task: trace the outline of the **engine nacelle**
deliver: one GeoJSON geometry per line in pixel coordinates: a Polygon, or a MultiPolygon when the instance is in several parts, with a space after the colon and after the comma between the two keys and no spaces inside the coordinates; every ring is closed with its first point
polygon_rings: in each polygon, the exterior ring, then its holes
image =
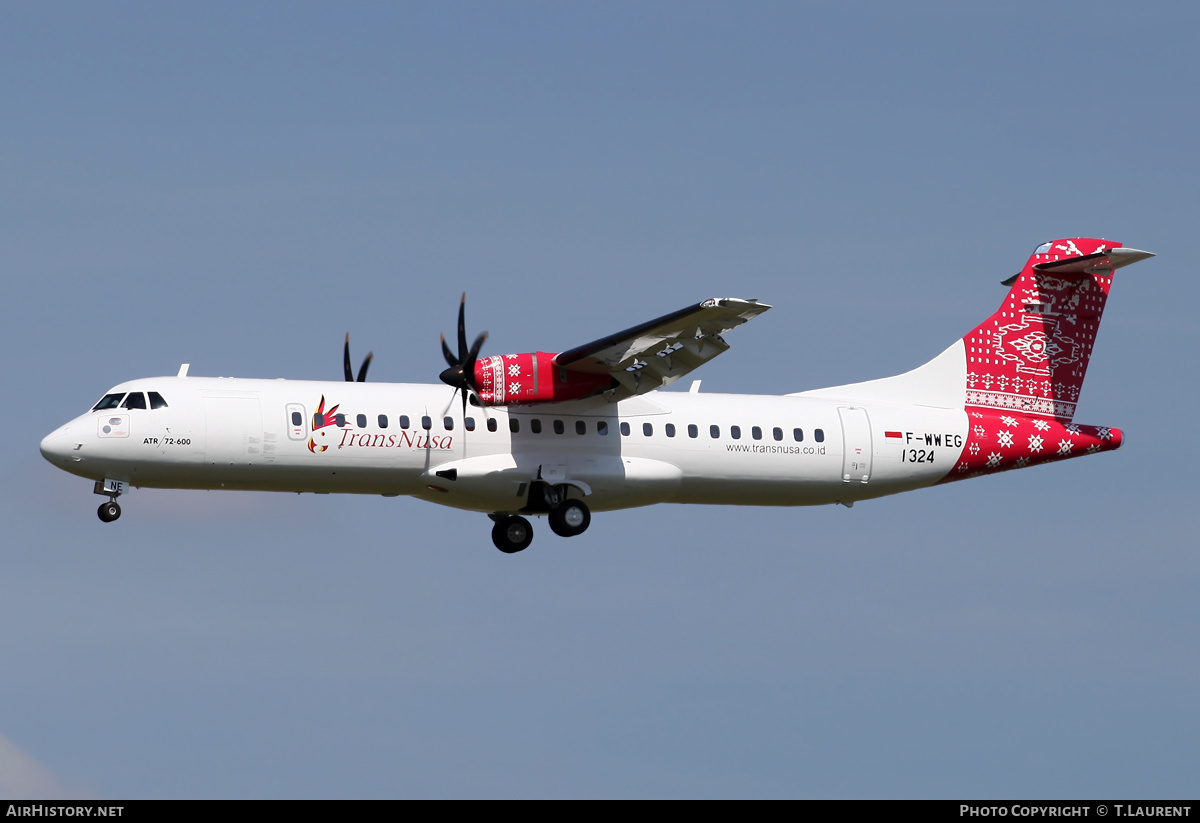
{"type": "Polygon", "coordinates": [[[570,371],[557,366],[554,361],[556,353],[537,352],[488,357],[475,362],[475,383],[480,399],[484,405],[522,405],[563,401],[577,399],[612,388],[615,384],[610,375],[570,371]]]}

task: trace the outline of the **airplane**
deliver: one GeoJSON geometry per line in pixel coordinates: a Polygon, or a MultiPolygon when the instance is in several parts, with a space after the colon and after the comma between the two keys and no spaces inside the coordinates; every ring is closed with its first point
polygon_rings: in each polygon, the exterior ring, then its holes
{"type": "Polygon", "coordinates": [[[467,345],[464,295],[459,307],[456,352],[442,338],[442,385],[366,383],[370,354],[354,378],[346,335],[343,382],[194,377],[185,363],[176,376],[139,379],[115,385],[92,408],[41,440],[41,453],[53,466],[94,481],[101,521],[114,522],[122,513],[116,499],[132,487],[405,495],[490,516],[494,546],[510,555],[528,548],[534,535],[528,516],[545,516],[553,533],[567,538],[587,531],[593,513],[667,502],[765,506],[842,504],[1119,448],[1124,438],[1118,428],[1074,424],[1072,420],[1115,270],[1155,255],[1101,239],[1076,237],[1039,244],[1020,272],[1003,283],[1010,288],[998,310],[928,363],[898,376],[777,396],[700,393],[698,380],[689,392],[659,391],[730,348],[723,335],[772,308],[753,299],[712,298],[567,351],[480,356],[486,332],[467,345]]]}

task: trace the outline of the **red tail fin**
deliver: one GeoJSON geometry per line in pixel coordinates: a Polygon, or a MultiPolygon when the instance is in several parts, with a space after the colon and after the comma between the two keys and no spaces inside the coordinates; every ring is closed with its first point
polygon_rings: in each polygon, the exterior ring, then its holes
{"type": "Polygon", "coordinates": [[[802,392],[804,396],[825,397],[861,402],[901,403],[1011,414],[1029,414],[1067,424],[1073,417],[1115,269],[1155,256],[1100,239],[1073,238],[1039,245],[1020,273],[1004,283],[1011,289],[998,311],[934,359],[905,374],[854,384],[802,392]]]}
{"type": "Polygon", "coordinates": [[[1076,238],[1049,242],[1038,247],[1011,284],[1011,289],[999,310],[963,338],[967,360],[966,407],[984,407],[1057,418],[1061,422],[1069,422],[1074,414],[1115,268],[1152,256],[1135,250],[1113,253],[1122,245],[1100,239],[1076,238]]]}

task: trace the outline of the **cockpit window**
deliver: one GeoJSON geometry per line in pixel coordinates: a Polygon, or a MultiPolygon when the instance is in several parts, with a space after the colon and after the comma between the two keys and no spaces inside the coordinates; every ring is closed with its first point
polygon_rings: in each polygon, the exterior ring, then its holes
{"type": "Polygon", "coordinates": [[[145,396],[142,392],[132,392],[127,397],[125,401],[122,405],[122,408],[131,409],[143,409],[147,408],[145,396]]]}
{"type": "Polygon", "coordinates": [[[150,391],[148,394],[151,409],[167,408],[168,405],[163,397],[157,392],[150,391]]]}
{"type": "Polygon", "coordinates": [[[114,393],[105,395],[93,408],[92,411],[105,410],[111,409],[119,407],[121,401],[125,394],[123,393],[114,393]]]}

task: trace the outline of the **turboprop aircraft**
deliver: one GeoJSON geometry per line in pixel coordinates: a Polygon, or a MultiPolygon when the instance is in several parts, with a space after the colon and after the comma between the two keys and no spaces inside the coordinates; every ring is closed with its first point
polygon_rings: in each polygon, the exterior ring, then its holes
{"type": "Polygon", "coordinates": [[[545,516],[556,535],[571,537],[587,530],[592,513],[664,502],[780,506],[843,504],[1120,447],[1121,430],[1073,423],[1076,405],[1115,270],[1155,255],[1101,239],[1070,238],[1041,244],[1014,278],[1000,309],[924,366],[897,376],[780,396],[708,394],[658,391],[729,348],[722,335],[771,308],[753,299],[713,298],[562,353],[532,352],[479,358],[486,332],[467,345],[464,296],[459,308],[456,352],[443,340],[443,385],[366,383],[369,355],[355,378],[345,343],[343,382],[192,377],[186,363],[175,376],[140,379],[114,386],[91,409],[44,438],[40,451],[53,465],[94,481],[94,492],[108,498],[97,513],[107,523],[121,516],[117,498],[133,487],[404,495],[490,515],[496,547],[509,554],[528,548],[534,534],[527,515],[545,516]]]}

